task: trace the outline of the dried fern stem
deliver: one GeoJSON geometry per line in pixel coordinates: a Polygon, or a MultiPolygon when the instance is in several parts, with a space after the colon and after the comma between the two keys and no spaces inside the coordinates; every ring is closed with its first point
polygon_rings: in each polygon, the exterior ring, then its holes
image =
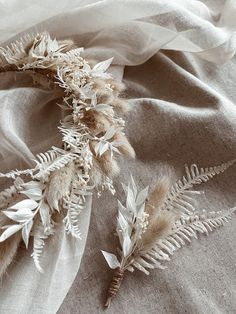
{"type": "Polygon", "coordinates": [[[111,304],[112,299],[116,296],[118,292],[121,285],[122,281],[124,277],[124,270],[120,268],[117,268],[115,271],[114,275],[110,284],[107,294],[106,302],[104,306],[107,308],[109,308],[111,304]]]}

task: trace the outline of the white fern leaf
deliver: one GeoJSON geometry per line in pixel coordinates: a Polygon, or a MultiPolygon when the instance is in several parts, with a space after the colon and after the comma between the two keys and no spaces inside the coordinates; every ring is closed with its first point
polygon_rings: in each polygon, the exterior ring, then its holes
{"type": "Polygon", "coordinates": [[[54,159],[52,159],[50,155],[44,154],[41,153],[39,159],[40,157],[40,162],[37,162],[37,164],[36,168],[38,172],[34,175],[34,178],[38,179],[45,176],[50,174],[50,173],[60,169],[64,167],[70,162],[75,160],[78,156],[77,154],[71,153],[63,153],[65,154],[59,156],[54,159]]]}
{"type": "Polygon", "coordinates": [[[44,240],[48,238],[48,234],[47,236],[44,232],[43,226],[38,222],[34,225],[32,234],[33,236],[33,252],[31,255],[37,269],[40,273],[44,273],[44,271],[42,267],[40,262],[40,258],[43,252],[44,246],[44,240]]]}
{"type": "Polygon", "coordinates": [[[58,156],[58,152],[54,149],[50,150],[46,152],[37,154],[36,157],[38,159],[34,160],[37,164],[49,164],[53,162],[58,156]]]}
{"type": "Polygon", "coordinates": [[[232,213],[236,211],[236,207],[226,211],[211,212],[207,213],[206,211],[193,213],[190,215],[183,215],[175,224],[172,231],[167,237],[159,239],[154,247],[152,247],[150,251],[146,252],[140,251],[140,256],[137,263],[136,259],[129,264],[147,273],[149,268],[151,268],[150,265],[154,268],[161,268],[166,267],[161,264],[165,261],[169,261],[172,254],[177,250],[182,247],[187,243],[191,242],[193,238],[198,239],[198,234],[203,234],[207,235],[213,230],[222,226],[230,220],[232,216],[232,213]],[[141,263],[142,268],[140,269],[139,266],[140,257],[146,261],[149,264],[141,263]]]}
{"type": "Polygon", "coordinates": [[[33,169],[19,170],[16,169],[4,174],[5,173],[0,173],[0,179],[1,177],[4,178],[8,178],[15,179],[20,176],[24,175],[28,176],[32,176],[33,174],[33,169]]]}
{"type": "Polygon", "coordinates": [[[67,214],[63,220],[63,221],[65,225],[65,230],[67,234],[71,234],[74,237],[78,239],[81,239],[81,232],[79,226],[79,218],[78,220],[79,214],[80,214],[82,209],[84,209],[84,205],[81,205],[80,202],[80,197],[78,197],[75,195],[68,200],[64,199],[64,208],[67,209],[67,214]]]}
{"type": "Polygon", "coordinates": [[[17,64],[22,63],[22,61],[26,59],[28,54],[27,54],[26,50],[29,45],[32,44],[33,41],[35,37],[35,35],[31,34],[33,35],[26,35],[21,38],[17,41],[13,43],[5,48],[1,48],[0,46],[0,57],[2,57],[7,63],[12,64],[17,64]]]}
{"type": "Polygon", "coordinates": [[[201,182],[206,182],[212,178],[216,175],[223,172],[236,162],[236,160],[233,160],[218,166],[207,168],[198,168],[196,164],[191,165],[190,168],[186,165],[185,168],[186,172],[186,176],[183,176],[182,180],[178,180],[172,187],[170,191],[162,208],[164,210],[184,211],[189,215],[195,209],[192,203],[192,197],[194,194],[198,194],[201,192],[189,190],[195,185],[203,183],[201,182]]]}

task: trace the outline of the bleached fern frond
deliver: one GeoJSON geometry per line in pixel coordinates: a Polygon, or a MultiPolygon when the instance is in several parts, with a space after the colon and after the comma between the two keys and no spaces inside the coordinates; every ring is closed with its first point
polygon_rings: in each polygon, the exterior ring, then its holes
{"type": "Polygon", "coordinates": [[[196,164],[194,164],[189,167],[186,164],[185,168],[186,174],[182,179],[177,181],[171,188],[164,204],[162,208],[164,210],[168,210],[183,211],[187,213],[191,213],[194,209],[192,202],[192,197],[194,194],[198,194],[201,192],[190,190],[192,191],[188,191],[195,185],[201,184],[202,182],[206,182],[212,178],[216,175],[222,173],[236,162],[236,160],[232,160],[221,165],[207,168],[200,168],[200,170],[196,164]]]}
{"type": "Polygon", "coordinates": [[[40,162],[37,162],[37,167],[36,165],[37,173],[35,174],[35,178],[39,178],[50,174],[50,173],[58,170],[64,167],[69,163],[75,160],[78,156],[78,155],[73,153],[67,152],[69,153],[65,153],[62,155],[58,156],[53,160],[48,156],[45,154],[41,153],[40,156],[40,162]]]}
{"type": "Polygon", "coordinates": [[[220,227],[229,221],[232,217],[232,213],[236,211],[236,207],[226,211],[210,212],[208,213],[204,211],[197,213],[193,213],[188,216],[183,216],[178,220],[176,222],[171,232],[168,236],[164,238],[160,238],[153,247],[152,249],[146,252],[145,250],[139,252],[139,257],[130,263],[128,267],[132,266],[137,268],[147,274],[149,274],[149,269],[159,268],[162,269],[167,268],[161,264],[165,261],[169,261],[174,252],[186,244],[191,242],[193,238],[198,239],[198,234],[203,234],[207,235],[215,229],[220,227]]]}
{"type": "Polygon", "coordinates": [[[5,48],[1,48],[0,46],[0,58],[1,56],[3,60],[9,64],[15,64],[22,63],[22,60],[25,60],[26,57],[27,59],[29,46],[32,45],[33,42],[35,38],[35,35],[31,34],[33,35],[26,34],[26,35],[22,37],[18,40],[12,43],[8,46],[5,48]]]}
{"type": "Polygon", "coordinates": [[[13,170],[7,173],[0,173],[0,178],[7,178],[16,179],[17,177],[24,176],[31,176],[33,175],[33,171],[34,169],[19,170],[15,169],[17,170],[13,170]]]}
{"type": "Polygon", "coordinates": [[[64,206],[67,210],[67,214],[64,219],[63,221],[65,225],[65,230],[67,234],[71,234],[72,236],[76,238],[81,239],[81,232],[79,226],[79,218],[78,220],[79,215],[84,208],[84,206],[81,202],[81,197],[79,196],[73,195],[73,197],[69,200],[64,199],[64,206]]]}
{"type": "Polygon", "coordinates": [[[64,54],[61,56],[65,59],[63,60],[71,60],[78,61],[78,58],[81,58],[81,54],[84,50],[84,48],[82,47],[78,48],[75,48],[68,51],[64,54]]]}
{"type": "MultiPolygon", "coordinates": [[[[120,246],[117,256],[113,254],[103,251],[102,252],[110,268],[116,269],[114,276],[108,291],[105,307],[109,307],[112,299],[117,293],[126,270],[133,272],[135,268],[143,272],[148,275],[150,270],[156,268],[162,269],[166,268],[164,262],[169,260],[175,251],[185,245],[186,242],[191,242],[193,238],[198,238],[198,234],[209,234],[209,232],[224,225],[231,217],[232,213],[236,211],[236,207],[228,211],[207,213],[206,211],[198,212],[189,211],[187,215],[181,211],[177,213],[174,211],[162,210],[163,202],[165,205],[165,198],[170,195],[166,189],[168,185],[166,178],[161,180],[151,196],[147,197],[147,188],[138,193],[137,187],[132,177],[128,186],[123,185],[126,196],[126,202],[125,206],[118,202],[118,212],[116,232],[119,238],[120,246]]],[[[180,185],[174,186],[176,193],[182,196],[186,188],[191,188],[194,184],[198,184],[225,170],[232,162],[220,166],[207,169],[203,169],[199,171],[196,165],[186,169],[187,174],[187,178],[184,177],[180,185]]],[[[171,192],[174,192],[172,187],[171,192]]]]}
{"type": "Polygon", "coordinates": [[[53,162],[58,156],[59,155],[57,151],[53,149],[52,150],[46,151],[47,152],[37,154],[36,157],[37,159],[34,161],[38,164],[49,164],[53,162]]]}
{"type": "Polygon", "coordinates": [[[33,252],[31,255],[34,261],[35,265],[37,269],[40,273],[43,273],[44,271],[41,265],[40,260],[41,255],[42,255],[45,243],[45,239],[47,239],[49,235],[45,234],[43,226],[37,222],[34,226],[32,234],[33,236],[33,252]]]}
{"type": "Polygon", "coordinates": [[[81,146],[85,145],[86,143],[86,138],[88,134],[88,131],[83,126],[83,130],[79,129],[78,126],[72,126],[69,128],[68,129],[68,124],[67,127],[59,127],[59,129],[61,132],[63,136],[63,142],[69,145],[73,148],[74,152],[79,153],[81,152],[81,146]]]}

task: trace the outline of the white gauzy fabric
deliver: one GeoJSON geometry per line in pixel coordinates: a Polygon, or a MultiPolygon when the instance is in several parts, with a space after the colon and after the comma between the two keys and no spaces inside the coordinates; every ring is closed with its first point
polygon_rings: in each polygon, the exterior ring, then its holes
{"type": "MultiPolygon", "coordinates": [[[[220,64],[228,60],[236,53],[236,5],[234,0],[222,1],[170,0],[103,0],[99,1],[87,0],[62,0],[38,1],[20,0],[0,0],[0,43],[4,46],[8,43],[26,33],[35,33],[43,31],[47,31],[58,38],[72,37],[80,46],[85,47],[85,57],[93,57],[100,60],[114,56],[114,64],[123,67],[127,65],[135,65],[143,63],[161,49],[167,49],[196,53],[200,58],[220,64]]],[[[45,274],[41,275],[37,274],[29,255],[22,248],[16,261],[5,278],[0,289],[0,313],[26,314],[31,313],[56,313],[71,285],[78,271],[86,239],[89,224],[91,200],[88,200],[88,210],[81,214],[81,227],[83,234],[83,240],[76,244],[73,239],[67,238],[59,225],[57,231],[56,240],[48,241],[42,263],[46,265],[45,274]]],[[[0,172],[29,165],[34,154],[47,149],[58,142],[56,127],[60,119],[60,113],[55,104],[56,96],[49,92],[35,87],[27,87],[27,79],[24,75],[0,74],[0,172]]]]}

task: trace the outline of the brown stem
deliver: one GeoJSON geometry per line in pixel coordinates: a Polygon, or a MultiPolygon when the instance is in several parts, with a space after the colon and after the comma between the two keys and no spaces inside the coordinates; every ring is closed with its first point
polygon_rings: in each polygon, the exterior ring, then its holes
{"type": "Polygon", "coordinates": [[[2,66],[0,64],[0,73],[12,71],[19,71],[16,65],[9,64],[2,66]]]}
{"type": "Polygon", "coordinates": [[[0,73],[9,72],[34,72],[45,75],[51,80],[54,80],[55,76],[55,71],[48,69],[35,68],[24,70],[21,69],[16,66],[17,65],[11,64],[7,64],[3,66],[0,66],[0,73]]]}
{"type": "Polygon", "coordinates": [[[121,284],[124,276],[124,270],[120,268],[117,268],[115,271],[114,275],[109,287],[107,294],[106,302],[104,306],[107,308],[109,308],[112,300],[117,294],[119,290],[121,284]]]}

